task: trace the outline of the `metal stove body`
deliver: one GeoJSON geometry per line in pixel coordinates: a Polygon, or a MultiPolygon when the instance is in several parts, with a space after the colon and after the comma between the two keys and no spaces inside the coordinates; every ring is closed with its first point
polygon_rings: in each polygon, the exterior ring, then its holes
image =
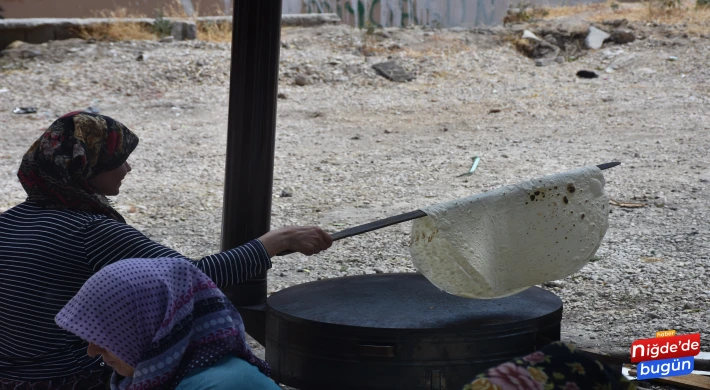
{"type": "Polygon", "coordinates": [[[343,277],[308,283],[285,289],[270,296],[266,307],[266,356],[276,381],[301,389],[460,389],[477,374],[501,362],[530,353],[551,340],[559,340],[563,304],[556,295],[535,287],[509,297],[491,300],[477,300],[458,297],[442,292],[420,274],[402,273],[343,277]]]}

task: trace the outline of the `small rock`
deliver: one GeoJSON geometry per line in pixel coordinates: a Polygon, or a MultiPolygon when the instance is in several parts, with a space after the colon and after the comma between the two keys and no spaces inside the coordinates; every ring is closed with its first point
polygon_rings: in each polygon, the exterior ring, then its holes
{"type": "Polygon", "coordinates": [[[24,45],[26,43],[17,39],[16,41],[14,41],[8,45],[7,45],[5,49],[16,49],[24,45]]]}
{"type": "Polygon", "coordinates": [[[595,27],[590,26],[588,35],[585,40],[585,45],[586,43],[587,48],[595,50],[601,48],[603,44],[606,39],[610,38],[609,34],[595,27]]]}
{"type": "Polygon", "coordinates": [[[309,77],[302,74],[297,74],[294,79],[294,83],[299,86],[304,86],[311,85],[312,81],[309,77]]]}
{"type": "Polygon", "coordinates": [[[559,46],[559,44],[556,38],[551,34],[546,34],[543,39],[547,42],[553,45],[558,46],[559,46]]]}
{"type": "Polygon", "coordinates": [[[556,62],[560,64],[566,63],[565,62],[565,58],[563,56],[559,56],[555,58],[555,62],[556,62]]]}
{"type": "Polygon", "coordinates": [[[149,56],[145,53],[141,52],[136,58],[137,61],[143,61],[147,59],[148,57],[149,56]]]}
{"type": "Polygon", "coordinates": [[[532,39],[537,41],[541,41],[542,40],[538,37],[532,32],[528,30],[524,30],[521,38],[524,39],[532,39]]]}
{"type": "Polygon", "coordinates": [[[577,77],[588,79],[598,78],[598,76],[595,72],[591,71],[583,70],[581,70],[576,73],[577,77]]]}
{"type": "Polygon", "coordinates": [[[683,310],[690,310],[695,309],[694,305],[690,303],[685,303],[683,307],[683,310]]]}
{"type": "Polygon", "coordinates": [[[669,56],[668,60],[673,62],[678,61],[678,57],[676,56],[669,56]]]}
{"type": "Polygon", "coordinates": [[[624,44],[633,42],[637,39],[633,32],[623,29],[616,29],[611,33],[610,38],[611,41],[617,44],[624,44]]]}
{"type": "Polygon", "coordinates": [[[352,140],[359,140],[361,139],[360,135],[356,135],[350,138],[352,140]]]}
{"type": "Polygon", "coordinates": [[[616,28],[627,25],[629,20],[625,19],[616,19],[614,20],[607,20],[602,22],[604,25],[608,25],[616,28]]]}
{"type": "Polygon", "coordinates": [[[167,36],[161,39],[160,40],[161,43],[172,43],[174,41],[174,37],[172,36],[167,36]]]}
{"type": "Polygon", "coordinates": [[[184,24],[183,31],[183,35],[182,39],[187,40],[196,40],[198,36],[197,31],[197,26],[195,22],[185,22],[184,24]]]}
{"type": "MultiPolygon", "coordinates": [[[[516,47],[524,54],[530,58],[538,59],[541,58],[556,58],[561,50],[559,47],[539,38],[533,33],[528,30],[524,30],[521,38],[523,39],[522,43],[516,44],[516,47]]],[[[543,66],[542,64],[537,66],[543,66]]]]}
{"type": "Polygon", "coordinates": [[[87,112],[94,114],[99,114],[101,112],[100,108],[99,108],[95,106],[89,106],[86,111],[87,112]]]}
{"type": "Polygon", "coordinates": [[[284,93],[280,92],[277,94],[277,98],[280,99],[287,99],[287,95],[284,93]]]}
{"type": "Polygon", "coordinates": [[[556,288],[564,288],[565,286],[565,282],[563,281],[550,281],[543,284],[545,287],[556,288]]]}
{"type": "Polygon", "coordinates": [[[42,51],[35,49],[23,49],[20,53],[21,58],[26,59],[28,59],[38,57],[42,55],[42,51]]]}
{"type": "Polygon", "coordinates": [[[655,313],[651,312],[647,312],[646,315],[648,318],[653,319],[657,319],[661,318],[661,316],[655,313]]]}
{"type": "Polygon", "coordinates": [[[191,38],[187,38],[185,37],[188,32],[187,29],[187,25],[188,23],[180,21],[176,21],[171,23],[171,35],[174,39],[178,40],[191,39],[195,39],[195,37],[191,38]]]}
{"type": "Polygon", "coordinates": [[[292,197],[293,195],[293,190],[289,188],[284,188],[281,193],[280,196],[281,197],[292,197]]]}
{"type": "Polygon", "coordinates": [[[549,63],[543,59],[536,59],[535,61],[535,65],[539,67],[545,66],[549,63]]]}
{"type": "Polygon", "coordinates": [[[385,271],[380,268],[374,268],[375,273],[380,274],[385,273],[383,272],[385,271]]]}
{"type": "Polygon", "coordinates": [[[372,65],[372,68],[380,75],[392,81],[399,82],[404,82],[413,80],[414,76],[405,71],[396,61],[388,61],[372,65]]]}
{"type": "Polygon", "coordinates": [[[13,113],[18,114],[32,114],[37,112],[37,108],[35,107],[16,107],[13,111],[13,113]]]}

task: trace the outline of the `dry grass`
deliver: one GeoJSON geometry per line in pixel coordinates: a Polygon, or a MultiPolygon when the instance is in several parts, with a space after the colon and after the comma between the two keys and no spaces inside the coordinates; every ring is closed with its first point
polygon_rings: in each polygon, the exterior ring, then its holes
{"type": "MultiPolygon", "coordinates": [[[[220,21],[218,22],[205,22],[203,21],[197,22],[196,18],[200,15],[199,2],[195,5],[195,11],[192,17],[188,16],[184,11],[179,0],[173,0],[173,3],[163,8],[163,14],[167,17],[172,18],[191,19],[195,20],[197,24],[197,31],[199,40],[215,42],[232,42],[232,23],[220,21]]],[[[215,4],[216,9],[212,10],[211,15],[220,16],[225,16],[224,12],[215,4]]]]}
{"type": "MultiPolygon", "coordinates": [[[[524,22],[535,19],[551,19],[579,15],[590,21],[602,21],[616,19],[671,25],[684,24],[687,32],[696,35],[710,33],[710,6],[696,8],[694,0],[681,0],[680,6],[672,7],[667,5],[668,0],[646,0],[641,3],[618,3],[612,0],[605,3],[585,4],[545,8],[523,6],[520,13],[506,16],[505,22],[524,22]]],[[[143,23],[122,23],[121,22],[80,29],[77,33],[81,38],[112,41],[129,40],[158,40],[160,35],[152,25],[143,23]]],[[[199,40],[217,42],[232,42],[232,24],[228,22],[197,22],[199,40]]],[[[161,10],[161,17],[188,19],[196,19],[199,13],[199,4],[193,16],[186,15],[178,0],[174,0],[161,10]]],[[[365,55],[397,52],[398,48],[384,47],[378,44],[371,34],[366,34],[362,50],[365,55]]],[[[99,12],[97,16],[111,19],[148,18],[146,15],[132,13],[125,8],[116,10],[99,12]]],[[[219,11],[212,14],[223,14],[219,11]]]]}
{"type": "Polygon", "coordinates": [[[607,20],[624,19],[631,21],[662,24],[667,25],[685,25],[688,33],[697,34],[710,33],[710,7],[696,7],[696,0],[682,0],[674,6],[672,2],[665,0],[648,0],[637,3],[620,3],[610,0],[609,2],[603,3],[546,8],[545,19],[551,19],[573,15],[583,15],[587,20],[599,22],[607,20]]]}
{"type": "MultiPolygon", "coordinates": [[[[102,41],[145,40],[156,40],[161,38],[161,31],[153,25],[147,23],[121,22],[122,20],[138,18],[163,18],[196,20],[199,14],[199,3],[196,7],[194,15],[188,16],[184,11],[178,0],[173,0],[173,2],[164,6],[157,15],[149,16],[129,11],[128,9],[122,8],[115,10],[108,10],[97,12],[95,17],[117,19],[118,23],[108,23],[90,27],[83,27],[77,32],[78,36],[84,39],[94,39],[102,41]]],[[[231,42],[232,36],[232,26],[230,22],[202,22],[197,22],[198,32],[198,39],[206,41],[219,42],[231,42]]],[[[212,14],[225,15],[220,11],[212,14]]]]}
{"type": "Polygon", "coordinates": [[[232,22],[200,22],[197,24],[198,28],[198,39],[206,41],[217,42],[232,42],[232,22]]]}
{"type": "Polygon", "coordinates": [[[585,13],[596,13],[605,11],[610,10],[610,4],[606,3],[597,3],[593,4],[581,4],[573,6],[566,6],[546,8],[544,9],[547,11],[543,18],[550,19],[569,16],[573,15],[577,15],[585,13]]]}
{"type": "MultiPolygon", "coordinates": [[[[83,27],[77,31],[77,35],[84,39],[93,39],[107,41],[136,40],[154,40],[158,38],[149,24],[137,23],[120,22],[118,23],[107,23],[90,27],[83,27]]],[[[97,13],[97,17],[104,18],[110,18],[119,20],[137,18],[145,18],[145,15],[132,13],[128,10],[124,8],[110,11],[102,11],[97,13]]]]}
{"type": "Polygon", "coordinates": [[[514,47],[518,51],[529,57],[531,57],[534,47],[530,41],[530,40],[517,37],[518,36],[509,35],[504,38],[504,41],[509,41],[514,47]]]}

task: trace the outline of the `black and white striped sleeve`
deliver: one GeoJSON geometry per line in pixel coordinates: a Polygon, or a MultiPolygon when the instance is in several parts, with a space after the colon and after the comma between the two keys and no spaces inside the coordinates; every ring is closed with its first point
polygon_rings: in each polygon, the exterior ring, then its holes
{"type": "MultiPolygon", "coordinates": [[[[131,226],[111,219],[102,218],[94,221],[87,225],[85,235],[85,250],[89,267],[96,271],[109,264],[119,260],[131,258],[156,258],[160,257],[187,258],[181,254],[153,241],[131,226]]],[[[219,287],[223,287],[243,282],[271,268],[271,261],[263,245],[257,240],[253,240],[243,245],[221,253],[205,256],[193,264],[210,277],[219,287]]]]}

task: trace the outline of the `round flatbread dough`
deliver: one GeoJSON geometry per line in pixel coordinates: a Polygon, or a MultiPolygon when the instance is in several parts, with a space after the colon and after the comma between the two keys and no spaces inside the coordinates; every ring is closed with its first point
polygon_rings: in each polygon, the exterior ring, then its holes
{"type": "Polygon", "coordinates": [[[435,205],[422,209],[428,216],[413,221],[410,248],[413,263],[422,274],[437,287],[451,294],[471,298],[496,298],[511,295],[538,284],[567,277],[582,268],[596,252],[608,227],[609,199],[604,190],[604,178],[600,169],[594,165],[513,185],[462,199],[435,205]]]}

